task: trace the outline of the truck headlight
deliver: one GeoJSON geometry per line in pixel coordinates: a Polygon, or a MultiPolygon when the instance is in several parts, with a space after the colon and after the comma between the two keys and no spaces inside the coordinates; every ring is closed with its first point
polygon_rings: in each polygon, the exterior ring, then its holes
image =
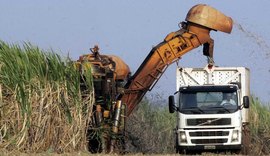
{"type": "Polygon", "coordinates": [[[238,141],[239,135],[239,131],[237,130],[233,130],[232,135],[232,142],[237,141],[238,141]]]}
{"type": "Polygon", "coordinates": [[[180,142],[182,143],[186,143],[187,142],[187,138],[185,132],[180,132],[180,142]]]}
{"type": "Polygon", "coordinates": [[[181,136],[181,140],[186,140],[186,136],[183,132],[183,134],[181,134],[180,138],[181,136]]]}

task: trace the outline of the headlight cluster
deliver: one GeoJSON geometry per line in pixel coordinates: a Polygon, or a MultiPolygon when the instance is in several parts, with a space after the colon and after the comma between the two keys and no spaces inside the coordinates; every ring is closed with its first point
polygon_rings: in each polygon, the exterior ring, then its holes
{"type": "Polygon", "coordinates": [[[179,139],[181,143],[187,143],[187,139],[186,135],[184,131],[181,131],[179,134],[179,139]]]}
{"type": "Polygon", "coordinates": [[[231,141],[232,140],[231,142],[235,142],[239,141],[239,131],[237,130],[233,130],[232,135],[231,141]]]}

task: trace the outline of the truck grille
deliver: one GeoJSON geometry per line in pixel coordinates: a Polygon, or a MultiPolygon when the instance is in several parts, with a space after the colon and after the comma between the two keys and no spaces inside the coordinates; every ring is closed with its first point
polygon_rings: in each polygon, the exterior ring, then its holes
{"type": "Polygon", "coordinates": [[[228,139],[191,139],[191,142],[194,144],[215,144],[226,143],[228,139]]]}
{"type": "Polygon", "coordinates": [[[228,136],[229,135],[229,131],[202,131],[198,132],[189,132],[189,134],[191,137],[204,136],[228,136]]]}
{"type": "Polygon", "coordinates": [[[217,125],[230,125],[231,123],[231,118],[200,118],[198,119],[187,119],[186,122],[187,120],[187,125],[190,126],[202,126],[217,125]]]}

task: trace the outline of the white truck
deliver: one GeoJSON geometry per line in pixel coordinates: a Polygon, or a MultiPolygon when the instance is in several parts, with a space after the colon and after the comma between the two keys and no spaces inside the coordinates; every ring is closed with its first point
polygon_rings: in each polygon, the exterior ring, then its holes
{"type": "Polygon", "coordinates": [[[169,109],[170,113],[174,113],[176,110],[177,116],[176,139],[176,152],[180,153],[197,150],[199,151],[210,150],[218,150],[220,149],[231,150],[239,152],[244,149],[245,153],[248,150],[244,147],[248,140],[248,131],[247,126],[249,121],[248,120],[249,98],[250,94],[249,69],[242,67],[211,67],[207,66],[204,68],[177,68],[177,72],[176,81],[177,91],[174,96],[169,96],[169,109]]]}

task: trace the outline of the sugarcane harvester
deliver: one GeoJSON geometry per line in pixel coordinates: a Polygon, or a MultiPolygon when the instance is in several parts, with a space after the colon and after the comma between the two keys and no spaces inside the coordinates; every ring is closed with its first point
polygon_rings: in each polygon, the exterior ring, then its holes
{"type": "Polygon", "coordinates": [[[93,106],[93,112],[89,127],[87,131],[88,136],[88,148],[90,152],[94,153],[107,152],[112,151],[111,146],[115,136],[119,141],[119,137],[124,135],[117,132],[119,131],[124,132],[123,127],[125,122],[121,121],[122,124],[120,128],[120,113],[122,113],[121,119],[125,120],[124,119],[125,113],[120,109],[126,109],[121,105],[121,101],[117,100],[117,95],[124,91],[124,86],[130,76],[130,70],[128,66],[119,57],[112,55],[101,55],[99,52],[99,48],[96,44],[95,47],[90,49],[92,53],[87,55],[80,56],[76,63],[77,68],[80,70],[81,74],[82,83],[81,84],[81,90],[83,91],[88,89],[84,82],[86,80],[84,76],[87,76],[90,70],[92,78],[94,89],[94,94],[95,102],[93,106]]]}
{"type": "Polygon", "coordinates": [[[93,117],[90,128],[91,134],[97,134],[98,131],[101,131],[100,135],[95,135],[99,137],[89,139],[90,152],[111,152],[119,149],[119,145],[122,141],[119,136],[123,136],[126,117],[128,117],[138,105],[148,90],[150,92],[169,65],[177,61],[185,54],[202,45],[203,45],[203,55],[207,56],[209,67],[214,64],[213,55],[214,40],[210,36],[210,32],[211,30],[229,33],[231,32],[233,23],[232,19],[228,17],[214,8],[204,4],[199,4],[190,9],[186,17],[186,21],[181,23],[180,30],[168,34],[162,42],[153,48],[133,76],[130,76],[130,71],[128,66],[119,58],[115,56],[105,55],[100,54],[96,45],[92,50],[92,54],[81,56],[77,62],[84,68],[88,66],[91,66],[93,77],[95,96],[95,104],[93,110],[93,117]]]}

